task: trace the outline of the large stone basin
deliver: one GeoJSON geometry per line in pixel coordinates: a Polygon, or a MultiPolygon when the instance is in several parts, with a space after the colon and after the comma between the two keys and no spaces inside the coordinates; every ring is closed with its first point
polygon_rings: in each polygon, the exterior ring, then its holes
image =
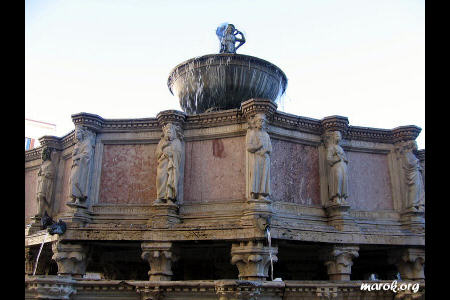
{"type": "Polygon", "coordinates": [[[284,92],[287,86],[287,79],[283,71],[273,64],[267,61],[252,56],[237,54],[224,54],[205,55],[188,60],[175,67],[170,74],[168,80],[168,86],[171,93],[179,98],[181,108],[188,114],[195,114],[202,113],[208,110],[218,110],[238,108],[242,102],[252,98],[266,98],[276,102],[284,92]]]}

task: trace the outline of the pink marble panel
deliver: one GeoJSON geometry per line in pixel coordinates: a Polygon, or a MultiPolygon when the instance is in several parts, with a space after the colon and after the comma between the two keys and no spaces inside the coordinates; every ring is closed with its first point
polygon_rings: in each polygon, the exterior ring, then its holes
{"type": "Polygon", "coordinates": [[[388,165],[387,155],[347,151],[349,179],[349,184],[348,188],[349,196],[347,200],[354,210],[374,211],[381,210],[393,210],[393,204],[388,165]]]}
{"type": "Polygon", "coordinates": [[[316,147],[279,140],[271,138],[273,149],[271,157],[271,178],[272,200],[294,203],[309,206],[321,206],[320,195],[320,187],[319,164],[318,151],[316,147]]]}
{"type": "Polygon", "coordinates": [[[37,180],[39,169],[38,167],[37,169],[29,170],[30,171],[25,171],[25,217],[30,217],[34,216],[37,212],[36,192],[37,184],[37,180]]]}
{"type": "Polygon", "coordinates": [[[245,199],[245,137],[236,137],[230,138],[186,142],[184,188],[184,202],[208,202],[232,199],[245,199]]]}
{"type": "Polygon", "coordinates": [[[132,145],[104,145],[104,149],[102,161],[102,167],[100,183],[99,203],[130,204],[151,204],[156,197],[156,190],[155,186],[156,176],[157,161],[155,153],[157,144],[134,144],[132,145]]]}
{"type": "Polygon", "coordinates": [[[72,162],[71,156],[69,159],[63,161],[61,165],[63,169],[59,171],[58,177],[62,176],[62,178],[58,178],[58,183],[62,185],[61,187],[56,186],[55,205],[55,210],[58,214],[69,210],[69,208],[66,204],[69,200],[69,184],[72,162]]]}

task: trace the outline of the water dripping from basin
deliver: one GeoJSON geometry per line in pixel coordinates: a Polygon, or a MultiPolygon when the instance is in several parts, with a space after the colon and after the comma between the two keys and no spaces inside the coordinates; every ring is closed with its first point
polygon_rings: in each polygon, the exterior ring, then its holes
{"type": "Polygon", "coordinates": [[[40,255],[43,248],[43,246],[47,237],[48,237],[49,233],[48,231],[44,237],[42,242],[37,256],[36,261],[34,268],[33,275],[34,276],[36,272],[39,260],[40,255]]]}

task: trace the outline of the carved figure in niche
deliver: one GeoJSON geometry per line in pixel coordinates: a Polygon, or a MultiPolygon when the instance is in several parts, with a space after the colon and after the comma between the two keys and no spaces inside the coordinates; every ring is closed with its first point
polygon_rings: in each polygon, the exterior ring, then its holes
{"type": "Polygon", "coordinates": [[[181,176],[181,166],[183,150],[182,145],[183,135],[180,127],[171,123],[169,123],[163,127],[163,134],[161,139],[157,146],[156,153],[158,163],[156,180],[157,196],[155,203],[174,203],[179,195],[178,187],[181,176]]]}
{"type": "Polygon", "coordinates": [[[267,127],[266,118],[264,114],[260,113],[254,116],[249,122],[249,129],[246,136],[246,148],[248,152],[248,190],[251,198],[263,200],[268,198],[271,194],[270,183],[270,155],[272,151],[272,146],[270,138],[266,131],[267,127]]]}
{"type": "Polygon", "coordinates": [[[225,23],[217,28],[216,33],[219,39],[221,44],[220,53],[236,53],[236,50],[245,43],[245,38],[242,32],[238,31],[233,24],[229,24],[225,23]],[[241,39],[236,37],[238,34],[241,35],[241,39]],[[235,44],[237,41],[239,44],[236,48],[235,44]]]}
{"type": "Polygon", "coordinates": [[[38,206],[37,217],[42,217],[47,214],[52,214],[51,209],[51,202],[50,204],[52,194],[55,176],[56,169],[51,157],[53,149],[49,147],[44,147],[41,155],[42,159],[42,163],[39,170],[38,175],[37,188],[36,192],[38,206]]]}
{"type": "Polygon", "coordinates": [[[84,206],[84,203],[88,196],[88,179],[90,162],[93,158],[96,134],[86,128],[78,125],[75,130],[75,135],[77,142],[74,147],[72,155],[72,163],[70,180],[69,184],[70,188],[70,197],[72,201],[71,204],[75,204],[84,206]]]}
{"type": "Polygon", "coordinates": [[[326,157],[328,168],[328,195],[330,203],[339,204],[347,204],[345,200],[348,198],[348,172],[347,167],[348,161],[345,152],[339,144],[342,138],[340,131],[332,131],[325,134],[326,157]]]}
{"type": "Polygon", "coordinates": [[[403,144],[401,149],[401,153],[402,165],[404,172],[404,176],[407,187],[407,207],[415,211],[423,212],[425,209],[425,199],[424,186],[422,176],[422,168],[419,160],[414,153],[418,150],[417,147],[417,143],[414,141],[408,141],[403,144]]]}

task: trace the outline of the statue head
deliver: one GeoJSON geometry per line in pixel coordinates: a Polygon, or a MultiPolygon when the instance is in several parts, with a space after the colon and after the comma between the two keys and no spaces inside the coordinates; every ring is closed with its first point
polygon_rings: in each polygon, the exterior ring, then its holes
{"type": "Polygon", "coordinates": [[[329,131],[325,133],[324,138],[324,142],[327,147],[330,145],[338,145],[342,139],[342,135],[340,131],[329,131]]]}
{"type": "Polygon", "coordinates": [[[406,152],[407,151],[417,152],[418,150],[417,142],[414,140],[409,140],[411,141],[406,141],[404,144],[403,148],[406,152]]]}
{"type": "Polygon", "coordinates": [[[95,134],[83,126],[76,126],[75,131],[75,136],[76,140],[80,142],[85,140],[89,138],[89,142],[95,144],[95,134]]]}
{"type": "Polygon", "coordinates": [[[265,114],[261,113],[259,113],[255,115],[253,119],[254,128],[260,129],[266,129],[267,127],[267,120],[265,114]]]}
{"type": "Polygon", "coordinates": [[[228,24],[227,28],[226,29],[226,33],[229,34],[233,34],[235,30],[235,26],[232,24],[228,24]]]}
{"type": "Polygon", "coordinates": [[[167,140],[171,141],[178,138],[181,139],[182,139],[183,135],[182,137],[181,129],[179,126],[172,123],[168,123],[162,128],[163,130],[163,135],[167,140]]]}
{"type": "Polygon", "coordinates": [[[84,127],[80,126],[76,126],[75,131],[75,136],[77,141],[83,141],[86,136],[86,129],[84,127]]]}
{"type": "Polygon", "coordinates": [[[53,149],[49,147],[44,147],[41,154],[41,157],[43,161],[51,160],[51,154],[53,149]]]}

